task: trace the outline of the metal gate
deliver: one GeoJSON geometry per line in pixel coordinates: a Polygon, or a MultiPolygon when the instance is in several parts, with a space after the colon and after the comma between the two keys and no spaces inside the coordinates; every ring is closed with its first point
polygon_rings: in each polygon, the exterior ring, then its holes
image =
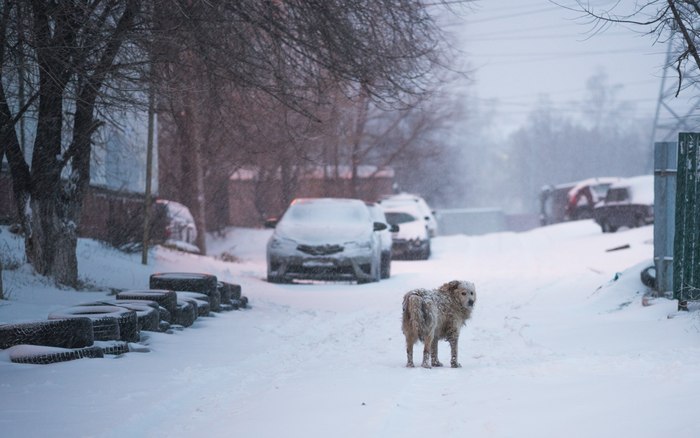
{"type": "Polygon", "coordinates": [[[698,173],[698,168],[700,153],[700,133],[679,133],[677,178],[676,185],[676,205],[673,273],[674,279],[674,298],[678,300],[678,307],[682,310],[687,310],[687,301],[692,300],[700,300],[700,191],[698,173]]]}

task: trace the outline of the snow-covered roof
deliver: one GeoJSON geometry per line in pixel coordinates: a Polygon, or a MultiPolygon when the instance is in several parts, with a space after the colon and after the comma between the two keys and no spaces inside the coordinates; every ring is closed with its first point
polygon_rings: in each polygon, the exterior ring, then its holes
{"type": "Polygon", "coordinates": [[[623,179],[612,185],[611,188],[624,187],[628,187],[630,190],[632,199],[635,203],[648,204],[654,204],[654,175],[642,175],[640,176],[632,177],[623,179]]]}
{"type": "Polygon", "coordinates": [[[569,197],[574,196],[578,191],[587,186],[602,184],[614,184],[622,179],[618,177],[597,177],[595,178],[591,178],[580,181],[570,189],[568,193],[569,197]]]}
{"type": "MultiPolygon", "coordinates": [[[[314,166],[303,169],[302,174],[302,179],[312,179],[335,178],[337,174],[340,179],[352,179],[352,170],[351,166],[342,165],[337,167],[329,165],[327,166],[314,166]]],[[[394,170],[389,167],[378,168],[377,166],[369,165],[360,165],[357,169],[358,178],[393,178],[395,174],[394,170]]],[[[255,166],[241,168],[237,170],[231,175],[230,179],[239,181],[254,180],[259,178],[260,168],[255,166]]],[[[275,178],[280,178],[280,168],[275,170],[275,178]]]]}

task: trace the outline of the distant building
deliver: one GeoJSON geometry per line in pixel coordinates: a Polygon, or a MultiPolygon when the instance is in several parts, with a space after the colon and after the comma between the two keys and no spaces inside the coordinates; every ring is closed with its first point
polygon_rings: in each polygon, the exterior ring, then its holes
{"type": "Polygon", "coordinates": [[[373,202],[393,192],[394,172],[392,168],[377,168],[376,166],[362,165],[357,168],[357,173],[354,183],[351,166],[318,166],[301,169],[295,168],[291,170],[295,176],[293,184],[283,187],[280,168],[268,172],[256,166],[241,168],[231,175],[228,186],[229,226],[259,227],[268,217],[276,217],[282,214],[286,208],[288,200],[301,197],[352,197],[373,202]]]}

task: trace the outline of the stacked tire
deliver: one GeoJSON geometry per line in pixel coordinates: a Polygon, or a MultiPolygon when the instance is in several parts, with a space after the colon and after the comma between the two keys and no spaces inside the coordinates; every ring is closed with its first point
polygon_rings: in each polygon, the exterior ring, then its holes
{"type": "Polygon", "coordinates": [[[48,320],[9,324],[0,324],[0,349],[7,350],[11,361],[18,363],[47,364],[83,358],[97,358],[106,355],[118,355],[131,351],[148,351],[147,347],[139,345],[141,331],[167,331],[172,323],[186,327],[191,326],[199,316],[207,316],[211,313],[248,307],[248,299],[244,296],[240,285],[219,281],[216,276],[208,274],[175,272],[152,274],[149,280],[150,289],[119,292],[114,300],[95,301],[54,311],[48,315],[48,320]]]}
{"type": "Polygon", "coordinates": [[[155,273],[150,276],[149,285],[150,289],[163,289],[175,291],[185,291],[202,293],[208,297],[211,311],[217,312],[220,311],[221,299],[221,295],[219,290],[217,277],[213,275],[202,273],[187,273],[174,272],[170,273],[155,273]]]}
{"type": "Polygon", "coordinates": [[[102,349],[93,345],[94,341],[93,321],[86,317],[76,317],[39,321],[33,321],[9,324],[0,324],[0,349],[6,349],[12,362],[30,364],[48,364],[83,358],[103,357],[102,349]]]}
{"type": "Polygon", "coordinates": [[[118,293],[116,297],[118,301],[124,301],[145,302],[150,304],[155,303],[159,309],[159,315],[160,321],[163,321],[167,324],[161,324],[161,330],[166,329],[169,324],[176,323],[174,319],[178,312],[178,298],[176,292],[169,290],[156,290],[151,289],[147,290],[131,290],[118,293]]]}
{"type": "Polygon", "coordinates": [[[93,326],[94,339],[102,341],[117,340],[128,342],[138,342],[140,339],[140,335],[137,315],[135,311],[122,307],[107,305],[88,305],[86,306],[75,306],[66,308],[50,313],[48,317],[49,320],[82,317],[87,317],[92,320],[93,326]]]}

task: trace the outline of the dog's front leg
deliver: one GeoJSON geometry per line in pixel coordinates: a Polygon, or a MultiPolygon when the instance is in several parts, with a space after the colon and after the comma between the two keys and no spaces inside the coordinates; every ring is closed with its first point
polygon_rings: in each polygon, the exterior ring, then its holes
{"type": "Polygon", "coordinates": [[[438,356],[438,339],[439,338],[435,337],[432,343],[431,351],[432,361],[432,366],[435,367],[440,367],[444,365],[439,361],[438,356]]]}
{"type": "Polygon", "coordinates": [[[458,339],[459,335],[454,333],[451,337],[450,335],[448,339],[451,349],[451,368],[457,368],[462,366],[458,362],[458,339]]]}

